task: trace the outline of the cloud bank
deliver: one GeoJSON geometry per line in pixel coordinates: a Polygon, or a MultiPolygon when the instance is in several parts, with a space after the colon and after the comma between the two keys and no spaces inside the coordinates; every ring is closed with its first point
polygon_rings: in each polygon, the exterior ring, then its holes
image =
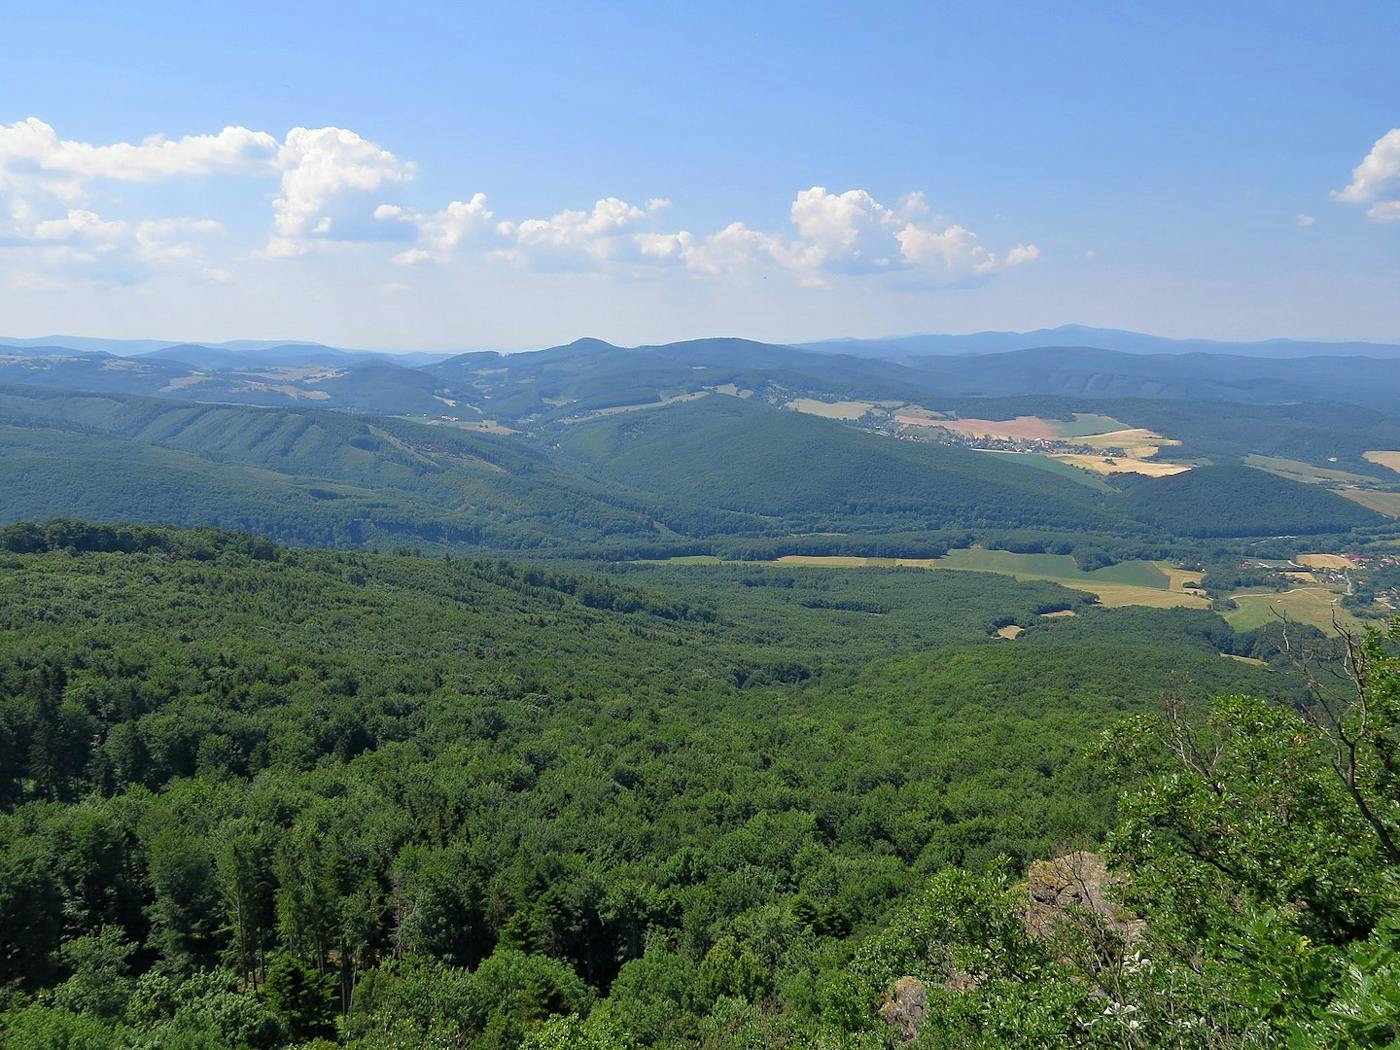
{"type": "Polygon", "coordinates": [[[201,280],[228,283],[242,265],[264,265],[355,245],[401,268],[449,266],[466,257],[529,270],[594,272],[627,279],[677,273],[696,280],[778,274],[801,287],[823,288],[841,280],[889,278],[911,284],[951,284],[979,280],[1039,258],[1037,246],[1019,242],[998,254],[963,225],[934,216],[919,193],[887,206],[862,188],[833,192],[819,185],[798,191],[789,205],[787,227],[766,231],[738,221],[701,233],[664,222],[673,202],[660,196],[638,205],[610,195],[585,208],[565,208],[543,217],[498,218],[481,191],[432,211],[397,202],[417,174],[414,163],[349,129],[295,127],[281,136],[240,126],[177,138],[155,135],[139,141],[98,144],[63,138],[50,124],[32,117],[0,127],[0,250],[22,262],[15,270],[37,288],[44,273],[133,282],[154,271],[183,272],[201,280]],[[211,179],[227,180],[223,198],[241,192],[269,208],[262,232],[210,215],[128,214],[121,186],[211,179]]]}

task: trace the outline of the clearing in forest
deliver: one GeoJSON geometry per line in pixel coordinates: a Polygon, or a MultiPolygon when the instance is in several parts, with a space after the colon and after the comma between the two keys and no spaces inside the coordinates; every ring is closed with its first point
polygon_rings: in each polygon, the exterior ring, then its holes
{"type": "Polygon", "coordinates": [[[873,402],[865,401],[848,401],[826,402],[811,398],[797,398],[788,402],[785,407],[800,412],[825,418],[852,421],[858,420],[875,407],[873,402]]]}
{"type": "Polygon", "coordinates": [[[1357,489],[1342,488],[1335,490],[1337,494],[1377,512],[1391,517],[1400,518],[1400,493],[1357,489]]]}
{"type": "Polygon", "coordinates": [[[1335,616],[1337,622],[1345,626],[1355,626],[1360,622],[1341,605],[1336,591],[1320,587],[1301,587],[1282,592],[1244,593],[1229,596],[1238,607],[1224,614],[1225,619],[1238,631],[1247,631],[1285,618],[1292,621],[1311,625],[1326,631],[1330,630],[1335,616]]]}
{"type": "Polygon", "coordinates": [[[1385,467],[1400,474],[1400,451],[1393,451],[1378,450],[1364,452],[1364,458],[1369,461],[1385,467]]]}
{"type": "Polygon", "coordinates": [[[835,568],[888,567],[903,566],[938,570],[991,572],[1009,576],[1019,581],[1044,580],[1094,594],[1104,606],[1143,605],[1162,608],[1173,607],[1207,608],[1209,603],[1203,595],[1185,588],[1183,584],[1200,575],[1177,569],[1164,563],[1145,561],[1128,561],[1088,572],[1081,570],[1070,555],[1028,554],[974,547],[951,550],[941,558],[865,558],[849,556],[814,556],[792,555],[779,558],[774,564],[835,568]]]}
{"type": "Polygon", "coordinates": [[[1309,568],[1336,569],[1348,569],[1353,568],[1353,563],[1343,556],[1335,554],[1319,553],[1299,554],[1295,560],[1299,564],[1309,568]]]}
{"type": "Polygon", "coordinates": [[[1064,462],[1080,468],[1102,474],[1135,473],[1151,477],[1165,477],[1185,472],[1191,469],[1189,465],[1131,457],[1115,457],[1079,454],[1058,454],[1053,457],[1058,461],[1064,462]]]}

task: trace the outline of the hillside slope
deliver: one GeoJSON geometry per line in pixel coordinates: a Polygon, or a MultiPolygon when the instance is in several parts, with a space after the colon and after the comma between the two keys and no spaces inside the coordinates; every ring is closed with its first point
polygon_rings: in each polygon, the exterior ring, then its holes
{"type": "Polygon", "coordinates": [[[1344,532],[1353,528],[1382,525],[1385,517],[1322,488],[1285,479],[1263,471],[1236,465],[1200,467],[1182,474],[1145,481],[1129,489],[1121,498],[1127,511],[1140,520],[1177,535],[1200,537],[1223,537],[1265,535],[1302,535],[1344,532]]]}
{"type": "Polygon", "coordinates": [[[993,526],[1098,529],[1130,526],[1093,490],[1009,459],[956,448],[899,442],[796,413],[718,395],[656,411],[614,416],[570,428],[559,438],[564,449],[588,462],[598,475],[666,499],[680,499],[777,520],[793,531],[854,530],[993,526]]]}
{"type": "Polygon", "coordinates": [[[381,544],[412,541],[513,547],[579,541],[619,532],[653,533],[652,518],[637,505],[557,468],[543,452],[519,441],[397,420],[319,411],[195,404],[111,395],[84,395],[26,387],[0,387],[0,481],[9,495],[0,510],[6,521],[58,513],[104,519],[243,527],[301,543],[381,544]]]}

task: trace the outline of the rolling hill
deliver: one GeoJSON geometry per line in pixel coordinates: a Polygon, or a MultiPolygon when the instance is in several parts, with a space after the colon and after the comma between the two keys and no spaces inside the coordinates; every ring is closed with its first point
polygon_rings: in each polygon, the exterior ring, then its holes
{"type": "Polygon", "coordinates": [[[1281,478],[1267,472],[1236,465],[1201,467],[1186,473],[1145,481],[1129,489],[1121,498],[1128,514],[1168,532],[1191,537],[1223,537],[1340,533],[1356,528],[1381,525],[1384,520],[1379,514],[1324,489],[1281,478]]]}
{"type": "Polygon", "coordinates": [[[597,486],[557,468],[543,452],[520,442],[398,420],[303,409],[278,409],[184,403],[124,396],[79,394],[32,388],[0,388],[0,485],[6,493],[0,512],[6,522],[63,513],[103,521],[123,520],[236,527],[307,543],[381,546],[409,542],[513,548],[583,541],[615,533],[652,533],[652,518],[597,486]]]}
{"type": "Polygon", "coordinates": [[[600,476],[665,499],[681,499],[773,520],[792,531],[937,529],[952,526],[1106,528],[1129,526],[1092,490],[1010,459],[954,448],[895,441],[796,413],[779,411],[731,397],[716,395],[656,411],[612,416],[569,429],[559,438],[565,450],[589,462],[600,476]]]}

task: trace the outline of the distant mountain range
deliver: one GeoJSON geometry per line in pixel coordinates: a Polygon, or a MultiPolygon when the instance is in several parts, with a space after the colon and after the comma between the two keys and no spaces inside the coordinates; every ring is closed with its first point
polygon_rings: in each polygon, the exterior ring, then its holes
{"type": "Polygon", "coordinates": [[[626,348],[591,338],[543,350],[512,353],[478,351],[452,356],[378,354],[300,343],[254,348],[181,343],[129,355],[51,345],[0,346],[0,382],[223,403],[331,408],[391,415],[437,418],[531,430],[629,406],[663,403],[721,390],[743,391],[781,404],[795,397],[878,402],[913,402],[931,408],[946,407],[950,399],[1049,396],[1074,399],[1077,404],[1120,398],[1272,405],[1330,402],[1363,406],[1391,415],[1400,403],[1400,355],[1263,357],[1249,353],[1129,352],[1086,345],[1054,345],[1007,351],[968,353],[833,353],[831,348],[862,350],[847,343],[826,344],[826,351],[725,338],[626,348]]]}
{"type": "Polygon", "coordinates": [[[241,340],[212,343],[173,342],[154,340],[130,340],[54,335],[27,339],[0,337],[0,349],[19,354],[52,354],[62,351],[108,354],[125,357],[153,357],[177,361],[203,368],[295,367],[310,364],[348,364],[370,360],[386,360],[400,365],[423,366],[454,356],[450,353],[378,351],[338,348],[312,342],[241,340]]]}
{"type": "MultiPolygon", "coordinates": [[[[1400,360],[1400,343],[1276,339],[1256,341],[1175,339],[1130,331],[1077,325],[1022,331],[986,331],[967,334],[915,334],[877,338],[843,338],[783,344],[798,349],[858,357],[897,360],[927,356],[987,355],[1051,347],[1090,348],[1137,355],[1173,355],[1202,354],[1277,359],[1312,357],[1364,357],[1400,360]]],[[[180,342],[53,335],[26,339],[0,336],[0,348],[10,348],[13,353],[53,353],[58,350],[106,353],[124,357],[153,356],[209,369],[291,367],[316,364],[351,364],[376,358],[403,366],[420,367],[479,353],[494,357],[509,356],[514,352],[479,351],[467,353],[351,349],[298,340],[234,340],[219,342],[180,342]]],[[[613,346],[601,340],[584,339],[570,345],[613,346]]],[[[689,340],[690,345],[726,340],[689,340]]],[[[742,340],[750,346],[765,345],[742,340]]]]}
{"type": "Polygon", "coordinates": [[[858,356],[897,359],[924,355],[992,354],[1046,347],[1086,347],[1135,354],[1171,355],[1192,354],[1226,354],[1253,358],[1348,357],[1400,358],[1400,345],[1357,341],[1338,342],[1277,339],[1258,341],[1226,341],[1199,339],[1174,339],[1129,331],[1066,324],[1060,327],[1022,332],[988,331],[962,335],[920,334],[874,339],[837,339],[798,344],[801,348],[858,356]]]}

